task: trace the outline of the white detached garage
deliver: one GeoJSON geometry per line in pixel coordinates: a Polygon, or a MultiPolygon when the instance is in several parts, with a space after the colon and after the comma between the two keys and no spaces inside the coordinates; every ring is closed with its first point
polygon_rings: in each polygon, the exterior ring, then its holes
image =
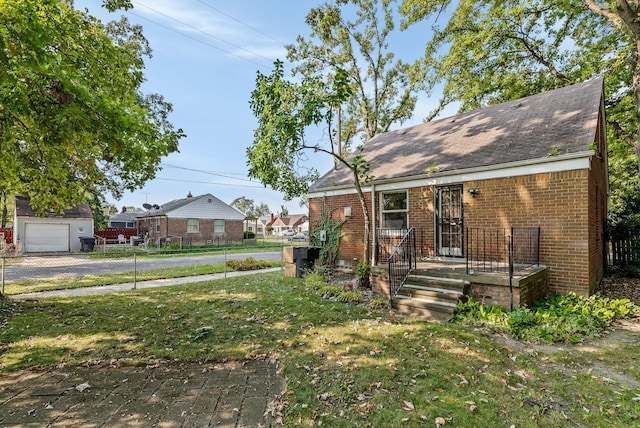
{"type": "Polygon", "coordinates": [[[88,204],[83,204],[64,211],[62,215],[54,214],[48,214],[39,218],[31,208],[28,197],[16,197],[14,223],[14,242],[25,252],[60,252],[79,251],[81,247],[80,237],[93,237],[93,216],[88,204]]]}

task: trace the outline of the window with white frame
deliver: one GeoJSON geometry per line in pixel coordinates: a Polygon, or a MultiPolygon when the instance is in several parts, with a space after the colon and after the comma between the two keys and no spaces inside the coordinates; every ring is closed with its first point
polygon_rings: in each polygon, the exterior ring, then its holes
{"type": "Polygon", "coordinates": [[[380,222],[382,228],[393,229],[408,229],[408,193],[405,189],[404,191],[382,193],[380,200],[380,210],[381,214],[380,222]]]}
{"type": "Polygon", "coordinates": [[[159,233],[160,231],[160,218],[156,218],[156,232],[159,233]]]}
{"type": "Polygon", "coordinates": [[[198,233],[199,231],[199,219],[188,219],[187,222],[187,233],[198,233]]]}
{"type": "Polygon", "coordinates": [[[225,231],[225,221],[223,220],[214,220],[214,233],[218,234],[226,232],[225,231]]]}

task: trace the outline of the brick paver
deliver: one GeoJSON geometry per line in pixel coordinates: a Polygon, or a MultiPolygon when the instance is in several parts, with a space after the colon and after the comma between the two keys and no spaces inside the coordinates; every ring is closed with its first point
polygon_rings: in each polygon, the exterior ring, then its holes
{"type": "Polygon", "coordinates": [[[246,363],[161,365],[153,367],[62,367],[43,371],[31,370],[10,373],[0,378],[0,427],[207,427],[267,427],[275,424],[273,417],[265,413],[270,403],[277,399],[284,389],[284,382],[278,372],[277,364],[269,361],[251,361],[246,363]]]}

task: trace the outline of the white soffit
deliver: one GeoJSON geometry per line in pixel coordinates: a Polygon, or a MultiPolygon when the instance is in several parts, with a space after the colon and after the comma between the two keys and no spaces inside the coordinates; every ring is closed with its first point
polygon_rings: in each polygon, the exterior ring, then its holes
{"type": "MultiPolygon", "coordinates": [[[[458,171],[446,172],[423,177],[407,177],[389,180],[382,182],[374,183],[376,191],[385,191],[410,188],[464,183],[465,182],[529,175],[585,169],[590,169],[590,157],[595,153],[592,151],[566,155],[562,155],[548,159],[540,159],[533,161],[513,163],[496,166],[458,171]]],[[[309,192],[308,197],[313,198],[327,196],[336,196],[356,193],[354,186],[344,186],[339,188],[309,192]]],[[[371,185],[361,187],[364,192],[371,192],[371,185]]]]}

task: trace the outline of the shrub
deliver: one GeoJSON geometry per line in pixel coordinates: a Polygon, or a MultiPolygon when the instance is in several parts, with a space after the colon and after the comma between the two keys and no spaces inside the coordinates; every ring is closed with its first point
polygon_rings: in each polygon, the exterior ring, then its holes
{"type": "Polygon", "coordinates": [[[532,308],[522,308],[509,312],[498,306],[484,306],[472,299],[459,303],[453,316],[452,321],[470,325],[483,325],[496,328],[510,333],[517,339],[537,341],[578,343],[582,341],[584,337],[597,337],[616,319],[632,318],[640,315],[640,308],[628,299],[610,299],[597,294],[590,297],[580,297],[572,293],[565,295],[553,293],[546,298],[535,303],[532,308]]]}
{"type": "Polygon", "coordinates": [[[390,303],[388,299],[381,297],[375,297],[370,300],[370,306],[375,309],[381,309],[388,308],[390,303]]]}
{"type": "Polygon", "coordinates": [[[348,303],[359,303],[363,300],[363,296],[362,293],[354,291],[343,291],[337,296],[337,300],[341,302],[348,303]]]}
{"type": "Polygon", "coordinates": [[[226,263],[227,267],[232,270],[239,271],[253,270],[266,268],[271,266],[271,262],[267,261],[259,261],[252,257],[249,257],[244,260],[228,260],[226,263]]]}
{"type": "Polygon", "coordinates": [[[358,262],[356,269],[356,277],[358,281],[358,285],[363,288],[369,288],[370,284],[371,266],[366,262],[362,260],[358,262]]]}
{"type": "Polygon", "coordinates": [[[326,285],[326,282],[324,276],[318,272],[313,271],[308,273],[305,277],[305,284],[307,288],[313,291],[317,291],[324,285],[326,285]]]}
{"type": "Polygon", "coordinates": [[[254,239],[256,235],[255,232],[247,231],[245,232],[244,233],[244,239],[254,239]]]}
{"type": "Polygon", "coordinates": [[[318,294],[324,298],[327,299],[332,298],[336,298],[343,292],[342,288],[334,285],[333,285],[326,284],[321,286],[318,290],[318,294]]]}

